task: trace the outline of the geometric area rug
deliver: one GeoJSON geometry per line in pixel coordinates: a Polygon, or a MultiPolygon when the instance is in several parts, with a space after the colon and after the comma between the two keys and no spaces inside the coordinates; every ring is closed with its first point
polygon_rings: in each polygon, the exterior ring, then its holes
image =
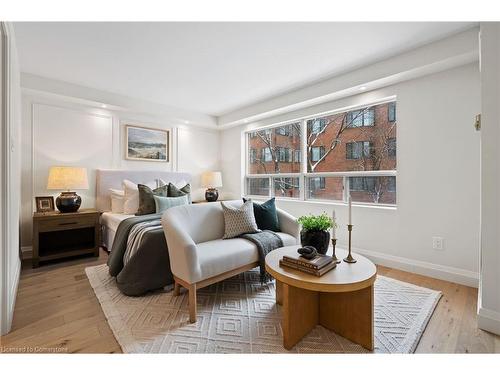
{"type": "MultiPolygon", "coordinates": [[[[114,277],[109,276],[107,264],[97,266],[86,268],[86,273],[111,328],[124,353],[369,353],[366,349],[320,326],[316,327],[293,348],[289,351],[282,346],[281,307],[275,303],[275,293],[274,282],[261,285],[258,271],[252,270],[197,291],[198,312],[196,323],[190,325],[187,292],[175,297],[171,290],[162,290],[139,297],[129,297],[122,294],[116,286],[114,277]]],[[[441,296],[441,292],[421,287],[382,276],[377,276],[374,291],[374,309],[375,353],[413,353],[441,296]]]]}

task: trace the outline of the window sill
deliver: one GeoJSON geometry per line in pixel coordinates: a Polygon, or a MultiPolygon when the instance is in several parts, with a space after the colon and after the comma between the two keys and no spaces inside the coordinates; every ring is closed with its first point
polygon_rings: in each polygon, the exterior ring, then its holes
{"type": "MultiPolygon", "coordinates": [[[[303,200],[296,198],[278,197],[274,197],[278,201],[291,202],[303,204],[325,205],[332,206],[343,206],[347,207],[348,203],[340,201],[320,200],[313,199],[303,200]]],[[[352,206],[355,207],[365,208],[378,209],[393,211],[397,211],[397,205],[381,204],[357,203],[353,203],[352,206]]],[[[266,201],[272,198],[271,197],[255,196],[248,195],[246,198],[258,201],[266,201]]]]}

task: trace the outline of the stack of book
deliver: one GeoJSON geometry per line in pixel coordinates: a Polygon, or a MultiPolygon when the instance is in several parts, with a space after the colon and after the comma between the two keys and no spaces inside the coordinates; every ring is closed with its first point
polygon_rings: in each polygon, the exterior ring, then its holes
{"type": "Polygon", "coordinates": [[[280,262],[280,266],[288,267],[294,269],[310,274],[317,276],[321,276],[336,267],[336,264],[331,256],[323,255],[319,254],[315,257],[311,259],[306,259],[298,254],[296,255],[284,255],[280,262]]]}

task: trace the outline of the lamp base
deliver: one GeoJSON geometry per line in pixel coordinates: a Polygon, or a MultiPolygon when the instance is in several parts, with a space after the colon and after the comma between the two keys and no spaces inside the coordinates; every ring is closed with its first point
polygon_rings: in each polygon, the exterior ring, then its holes
{"type": "Polygon", "coordinates": [[[67,213],[76,212],[80,208],[81,202],[81,197],[74,192],[62,192],[56,199],[56,205],[59,211],[63,213],[67,213]]]}
{"type": "Polygon", "coordinates": [[[208,188],[205,193],[205,199],[209,202],[213,202],[217,201],[218,197],[219,197],[217,189],[213,188],[208,188]]]}

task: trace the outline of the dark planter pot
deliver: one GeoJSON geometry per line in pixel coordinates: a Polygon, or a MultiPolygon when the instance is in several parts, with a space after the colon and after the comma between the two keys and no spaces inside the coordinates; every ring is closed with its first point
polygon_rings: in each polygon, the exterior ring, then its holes
{"type": "Polygon", "coordinates": [[[301,246],[311,246],[315,247],[319,254],[326,254],[329,246],[330,240],[330,231],[324,231],[320,230],[308,231],[302,230],[300,234],[301,238],[301,246]]]}

